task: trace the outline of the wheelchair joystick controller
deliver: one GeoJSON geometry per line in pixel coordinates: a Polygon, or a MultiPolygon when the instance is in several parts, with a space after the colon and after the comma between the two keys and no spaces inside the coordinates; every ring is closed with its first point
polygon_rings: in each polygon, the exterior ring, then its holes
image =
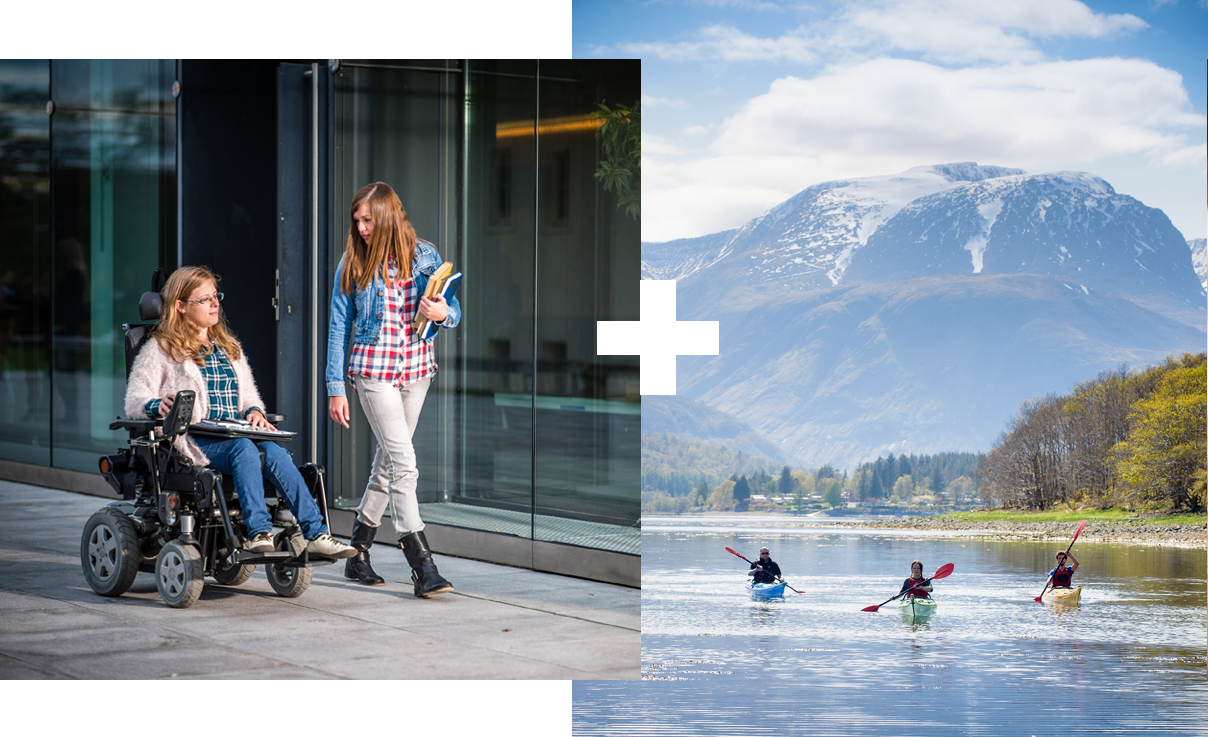
{"type": "Polygon", "coordinates": [[[192,417],[195,398],[195,393],[191,390],[184,390],[177,393],[171,409],[163,422],[163,432],[166,437],[173,438],[186,432],[192,417]]]}

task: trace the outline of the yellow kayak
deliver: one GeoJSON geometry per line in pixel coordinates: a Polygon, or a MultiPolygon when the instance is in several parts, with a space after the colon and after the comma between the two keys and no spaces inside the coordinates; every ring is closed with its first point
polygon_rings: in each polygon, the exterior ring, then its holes
{"type": "Polygon", "coordinates": [[[1081,586],[1073,588],[1054,588],[1047,591],[1042,598],[1045,602],[1067,605],[1076,605],[1080,603],[1081,586]]]}

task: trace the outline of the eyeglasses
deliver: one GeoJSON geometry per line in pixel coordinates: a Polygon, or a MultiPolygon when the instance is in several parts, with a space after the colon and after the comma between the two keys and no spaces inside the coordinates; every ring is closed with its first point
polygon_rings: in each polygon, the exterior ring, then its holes
{"type": "Polygon", "coordinates": [[[761,551],[760,554],[760,556],[767,556],[771,554],[767,551],[761,551]]]}
{"type": "Polygon", "coordinates": [[[212,305],[216,305],[224,299],[224,292],[217,292],[213,295],[200,300],[184,300],[186,303],[207,306],[212,305]]]}

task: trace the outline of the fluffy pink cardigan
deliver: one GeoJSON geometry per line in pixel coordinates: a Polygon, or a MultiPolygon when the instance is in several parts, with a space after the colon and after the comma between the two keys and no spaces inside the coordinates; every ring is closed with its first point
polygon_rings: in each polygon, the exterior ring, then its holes
{"type": "MultiPolygon", "coordinates": [[[[175,362],[163,350],[153,336],[139,352],[133,364],[125,396],[125,412],[130,419],[147,419],[145,408],[147,402],[171,392],[193,390],[196,394],[191,423],[195,423],[209,416],[209,399],[205,381],[198,366],[191,361],[175,362]]],[[[239,394],[238,408],[241,415],[252,407],[266,408],[257,389],[245,352],[241,347],[239,359],[231,361],[238,382],[239,394]]],[[[209,465],[209,460],[188,434],[176,438],[174,448],[198,466],[209,465]]]]}

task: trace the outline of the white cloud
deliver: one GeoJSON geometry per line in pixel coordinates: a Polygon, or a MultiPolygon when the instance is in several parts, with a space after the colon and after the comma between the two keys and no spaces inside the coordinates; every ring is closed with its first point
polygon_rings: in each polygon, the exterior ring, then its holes
{"type": "Polygon", "coordinates": [[[1033,60],[1043,57],[1029,37],[1071,37],[1100,38],[1144,29],[1148,24],[1131,14],[1106,15],[1095,12],[1077,0],[885,0],[870,5],[866,2],[851,5],[843,20],[843,30],[836,33],[836,40],[850,46],[860,46],[875,39],[903,51],[923,53],[930,58],[951,62],[1033,60]]]}
{"type": "Polygon", "coordinates": [[[688,125],[683,130],[683,134],[694,136],[703,134],[709,131],[708,127],[701,125],[688,125]]]}
{"type": "Polygon", "coordinates": [[[667,138],[643,131],[642,136],[643,174],[644,179],[646,174],[645,169],[647,158],[661,156],[678,156],[688,153],[687,149],[678,145],[667,138]]]}
{"type": "Polygon", "coordinates": [[[940,154],[962,159],[993,154],[1032,164],[1059,159],[1091,161],[1104,156],[1141,152],[1164,155],[1188,148],[1187,133],[1206,126],[1205,116],[1193,113],[1180,76],[1149,61],[1114,58],[1007,65],[993,68],[948,69],[923,62],[882,58],[847,67],[833,68],[813,79],[783,78],[773,83],[768,93],[751,99],[739,113],[727,120],[713,148],[726,154],[779,152],[813,155],[840,147],[873,155],[890,154],[907,149],[930,158],[940,154]]]}
{"type": "MultiPolygon", "coordinates": [[[[820,55],[836,53],[874,55],[894,49],[946,62],[996,61],[1036,61],[1044,57],[1032,39],[1060,37],[1101,38],[1144,29],[1148,24],[1131,14],[1099,14],[1077,0],[850,0],[830,20],[790,30],[775,38],[759,38],[726,23],[703,26],[691,40],[617,44],[623,53],[677,61],[777,62],[814,63],[820,55]]],[[[742,4],[736,0],[717,0],[723,4],[742,4]]]]}
{"type": "Polygon", "coordinates": [[[1205,169],[1204,131],[1208,124],[1205,116],[1193,113],[1180,76],[1151,62],[1117,58],[1008,64],[991,68],[950,69],[918,61],[882,58],[851,65],[831,67],[813,79],[782,78],[724,122],[720,133],[704,153],[691,157],[647,150],[643,162],[644,194],[644,239],[656,240],[702,234],[738,225],[809,185],[825,180],[892,173],[923,164],[968,161],[1046,171],[1056,163],[1089,168],[1106,158],[1143,155],[1155,166],[1205,169]]]}
{"type": "Polygon", "coordinates": [[[641,94],[642,108],[660,107],[685,108],[689,106],[687,100],[678,99],[674,99],[658,96],[641,94]]]}
{"type": "Polygon", "coordinates": [[[786,6],[759,0],[688,0],[688,4],[710,7],[720,7],[724,8],[729,7],[740,8],[748,10],[781,10],[786,9],[786,6]]]}
{"type": "Polygon", "coordinates": [[[697,40],[682,42],[627,43],[618,44],[618,48],[625,53],[678,61],[702,60],[739,61],[787,61],[801,63],[810,63],[816,60],[816,53],[810,46],[814,43],[807,37],[804,27],[786,33],[775,39],[764,39],[743,32],[727,24],[716,24],[704,27],[697,32],[697,40]]]}

